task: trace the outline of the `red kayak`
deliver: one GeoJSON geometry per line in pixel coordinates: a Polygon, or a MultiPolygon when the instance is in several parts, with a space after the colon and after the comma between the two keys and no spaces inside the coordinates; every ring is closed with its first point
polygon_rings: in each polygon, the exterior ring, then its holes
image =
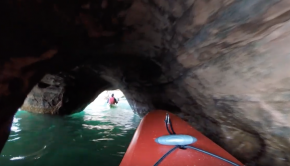
{"type": "Polygon", "coordinates": [[[166,120],[167,111],[157,110],[149,113],[144,117],[136,131],[132,140],[124,156],[120,166],[169,166],[233,166],[231,165],[241,166],[244,165],[226,151],[202,134],[180,118],[174,114],[168,113],[170,120],[166,120]],[[187,145],[165,145],[157,143],[156,139],[161,139],[158,137],[175,137],[168,142],[171,143],[176,141],[181,134],[184,135],[179,138],[187,137],[193,137],[196,141],[187,145]]]}

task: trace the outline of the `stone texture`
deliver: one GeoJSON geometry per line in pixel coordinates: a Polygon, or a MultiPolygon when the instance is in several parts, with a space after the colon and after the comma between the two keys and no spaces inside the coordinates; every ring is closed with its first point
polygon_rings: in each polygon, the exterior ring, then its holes
{"type": "Polygon", "coordinates": [[[52,75],[47,74],[49,75],[45,75],[43,79],[35,86],[34,87],[26,98],[21,108],[22,110],[26,110],[35,113],[56,114],[58,112],[62,105],[63,96],[64,92],[64,79],[61,79],[63,78],[52,75]]]}
{"type": "Polygon", "coordinates": [[[117,88],[123,91],[135,112],[143,116],[152,109],[166,109],[179,115],[204,134],[227,150],[247,165],[276,166],[290,165],[289,125],[289,64],[290,60],[289,55],[290,3],[286,0],[173,0],[107,0],[73,1],[69,3],[63,0],[53,1],[44,0],[20,1],[11,0],[0,2],[2,10],[1,17],[0,40],[3,44],[0,53],[0,150],[8,136],[12,117],[24,101],[23,107],[30,107],[27,109],[58,114],[68,114],[80,111],[102,91],[106,89],[117,88]],[[62,80],[58,85],[42,78],[46,75],[62,80]],[[33,100],[35,95],[39,103],[33,100]],[[57,103],[61,103],[61,107],[57,107],[57,103]]]}

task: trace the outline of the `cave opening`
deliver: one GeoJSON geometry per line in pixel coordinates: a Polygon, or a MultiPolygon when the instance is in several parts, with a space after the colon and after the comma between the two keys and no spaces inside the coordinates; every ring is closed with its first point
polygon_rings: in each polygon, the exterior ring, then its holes
{"type": "Polygon", "coordinates": [[[134,112],[127,100],[126,96],[123,93],[120,89],[116,89],[114,90],[105,90],[98,95],[97,98],[90,103],[85,107],[83,111],[86,112],[90,112],[104,110],[113,109],[117,109],[122,111],[124,110],[134,112]],[[115,104],[110,105],[109,102],[109,101],[112,96],[112,94],[115,99],[117,103],[115,104]]]}

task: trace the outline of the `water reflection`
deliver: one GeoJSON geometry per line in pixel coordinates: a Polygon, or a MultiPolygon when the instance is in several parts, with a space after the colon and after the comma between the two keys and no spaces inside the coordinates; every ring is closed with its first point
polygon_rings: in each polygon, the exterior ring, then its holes
{"type": "Polygon", "coordinates": [[[138,125],[138,121],[139,123],[140,119],[138,116],[134,116],[134,114],[126,100],[121,100],[119,103],[117,108],[113,108],[108,111],[108,108],[105,101],[101,99],[97,99],[87,107],[84,111],[86,113],[84,116],[84,121],[97,121],[111,123],[119,127],[123,130],[128,130],[135,129],[138,125]],[[99,110],[100,111],[95,111],[96,106],[99,110]]]}
{"type": "Polygon", "coordinates": [[[126,150],[139,123],[140,119],[130,108],[126,100],[120,101],[118,108],[108,109],[105,101],[96,100],[87,107],[83,112],[65,117],[57,117],[27,113],[26,111],[18,111],[13,121],[10,137],[3,150],[0,159],[0,165],[7,166],[52,166],[61,166],[65,165],[76,166],[82,165],[91,166],[99,165],[110,166],[119,164],[126,150]]]}
{"type": "Polygon", "coordinates": [[[84,128],[91,129],[105,129],[110,130],[114,129],[114,126],[110,125],[91,125],[83,124],[84,128]]]}
{"type": "Polygon", "coordinates": [[[19,127],[19,123],[18,123],[21,118],[18,118],[14,117],[13,119],[13,123],[11,129],[11,131],[16,132],[20,132],[21,131],[19,127]]]}
{"type": "Polygon", "coordinates": [[[22,156],[17,156],[19,157],[13,157],[9,160],[20,160],[26,158],[22,156]]]}
{"type": "Polygon", "coordinates": [[[99,142],[97,141],[102,141],[115,140],[112,138],[102,138],[98,139],[94,139],[91,141],[99,142]]]}

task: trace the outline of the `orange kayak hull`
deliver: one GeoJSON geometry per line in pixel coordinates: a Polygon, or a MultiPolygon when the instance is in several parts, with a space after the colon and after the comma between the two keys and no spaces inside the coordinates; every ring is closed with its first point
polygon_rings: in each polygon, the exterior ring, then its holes
{"type": "MultiPolygon", "coordinates": [[[[166,129],[164,120],[166,115],[166,111],[161,110],[157,110],[149,113],[144,117],[139,125],[127,150],[121,162],[120,166],[152,166],[167,152],[175,146],[161,145],[156,143],[155,139],[161,136],[169,135],[166,129]]],[[[233,166],[226,162],[211,156],[195,150],[191,149],[176,149],[163,160],[158,166],[233,166]]],[[[244,165],[226,151],[209,139],[180,118],[173,114],[169,113],[170,119],[172,123],[173,128],[176,134],[181,134],[190,135],[198,139],[197,141],[191,145],[219,156],[229,160],[238,164],[242,166],[244,165]]]]}

